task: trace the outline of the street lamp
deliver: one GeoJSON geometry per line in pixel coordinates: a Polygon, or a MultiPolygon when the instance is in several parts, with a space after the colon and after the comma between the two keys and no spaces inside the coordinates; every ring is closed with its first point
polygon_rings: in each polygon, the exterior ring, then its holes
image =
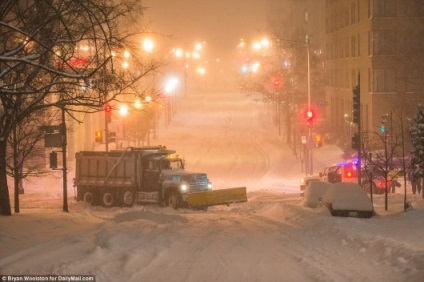
{"type": "Polygon", "coordinates": [[[155,47],[155,45],[154,41],[150,38],[145,38],[144,40],[143,38],[142,44],[142,48],[145,52],[149,52],[149,53],[153,51],[155,47]]]}
{"type": "Polygon", "coordinates": [[[179,81],[178,78],[174,77],[173,77],[169,79],[168,79],[165,84],[164,90],[168,97],[168,105],[167,110],[168,116],[169,117],[165,118],[166,123],[164,124],[166,125],[170,122],[172,114],[173,114],[175,105],[173,104],[175,104],[173,100],[174,96],[172,94],[176,89],[178,85],[179,81]]]}

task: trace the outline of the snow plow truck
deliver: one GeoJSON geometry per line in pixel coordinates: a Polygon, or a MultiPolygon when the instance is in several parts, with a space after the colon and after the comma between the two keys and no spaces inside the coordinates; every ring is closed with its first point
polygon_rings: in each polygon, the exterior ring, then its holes
{"type": "Polygon", "coordinates": [[[101,205],[105,207],[119,206],[130,207],[137,203],[156,203],[162,206],[169,206],[175,209],[186,207],[198,209],[205,209],[209,206],[220,205],[228,205],[232,203],[247,202],[246,187],[212,190],[212,184],[209,180],[206,173],[187,172],[184,168],[184,160],[176,154],[175,150],[169,150],[164,146],[150,146],[138,148],[131,147],[124,150],[116,150],[107,152],[95,151],[83,151],[76,153],[76,169],[74,182],[77,192],[77,201],[83,201],[93,205],[101,205]]]}

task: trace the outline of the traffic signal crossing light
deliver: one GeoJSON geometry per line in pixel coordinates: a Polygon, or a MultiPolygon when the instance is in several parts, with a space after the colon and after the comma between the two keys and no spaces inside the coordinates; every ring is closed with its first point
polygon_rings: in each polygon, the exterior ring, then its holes
{"type": "Polygon", "coordinates": [[[353,123],[357,124],[358,126],[360,123],[360,86],[358,85],[353,88],[353,95],[352,114],[353,123]]]}
{"type": "Polygon", "coordinates": [[[96,131],[95,136],[95,142],[99,143],[103,143],[103,132],[101,131],[96,131]]]}

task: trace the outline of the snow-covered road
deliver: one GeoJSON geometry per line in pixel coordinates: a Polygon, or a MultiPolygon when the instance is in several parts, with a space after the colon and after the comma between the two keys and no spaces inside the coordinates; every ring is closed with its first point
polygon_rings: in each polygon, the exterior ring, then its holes
{"type": "MultiPolygon", "coordinates": [[[[175,210],[154,205],[129,208],[113,208],[91,207],[70,198],[70,214],[61,212],[61,184],[59,179],[34,180],[32,184],[27,183],[26,194],[22,196],[21,214],[0,218],[0,274],[94,274],[98,281],[224,281],[271,281],[424,281],[424,203],[419,196],[408,196],[414,208],[406,213],[403,212],[403,196],[401,192],[389,196],[389,211],[384,211],[383,196],[375,195],[375,205],[378,215],[370,219],[331,217],[326,207],[311,209],[303,206],[303,200],[299,193],[299,179],[302,175],[300,163],[278,135],[276,128],[271,124],[266,107],[238,93],[211,93],[205,96],[197,96],[179,101],[177,112],[168,128],[159,132],[158,144],[166,145],[185,157],[188,170],[205,171],[217,188],[246,186],[248,190],[248,202],[228,206],[210,207],[207,211],[175,210]]],[[[327,145],[314,152],[316,169],[340,159],[340,152],[336,147],[327,145]]],[[[74,195],[71,187],[69,194],[74,195]]]]}

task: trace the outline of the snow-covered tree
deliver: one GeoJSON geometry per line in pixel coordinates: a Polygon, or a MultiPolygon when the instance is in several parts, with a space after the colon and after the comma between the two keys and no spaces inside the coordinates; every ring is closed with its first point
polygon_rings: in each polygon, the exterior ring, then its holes
{"type": "Polygon", "coordinates": [[[40,120],[46,110],[58,109],[67,113],[73,117],[75,112],[89,113],[102,110],[104,104],[135,86],[136,82],[153,68],[151,64],[144,63],[140,68],[128,72],[116,73],[116,67],[121,64],[115,55],[131,47],[130,37],[133,33],[129,28],[143,12],[138,0],[123,0],[119,1],[99,0],[4,0],[0,2],[0,215],[11,215],[10,201],[7,180],[7,149],[9,137],[18,125],[32,118],[40,120]]]}
{"type": "Polygon", "coordinates": [[[411,140],[413,148],[411,152],[411,163],[412,173],[413,177],[420,178],[424,177],[424,106],[420,104],[418,107],[416,115],[411,121],[411,126],[409,130],[411,140]]]}

